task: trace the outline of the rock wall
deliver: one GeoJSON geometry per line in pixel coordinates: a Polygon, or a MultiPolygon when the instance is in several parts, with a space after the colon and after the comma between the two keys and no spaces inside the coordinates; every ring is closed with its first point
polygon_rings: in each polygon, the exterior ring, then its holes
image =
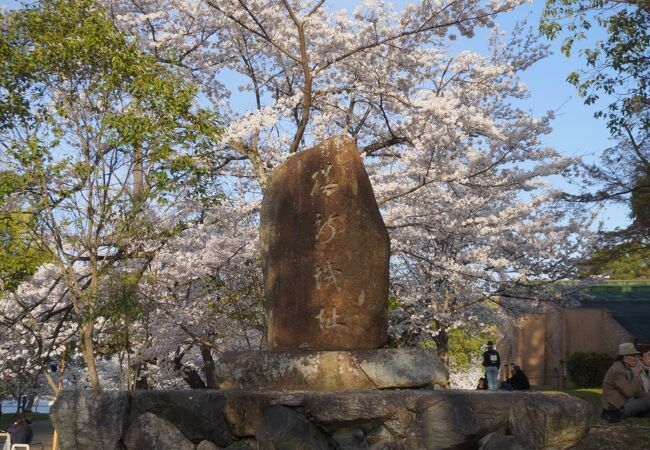
{"type": "Polygon", "coordinates": [[[51,409],[51,416],[59,436],[61,448],[67,450],[125,449],[130,450],[203,450],[342,449],[399,449],[418,450],[458,448],[477,449],[566,449],[575,445],[589,429],[594,413],[593,408],[586,402],[564,394],[552,395],[528,392],[444,391],[420,390],[392,390],[384,391],[324,393],[313,392],[231,391],[66,391],[61,394],[51,409]]]}

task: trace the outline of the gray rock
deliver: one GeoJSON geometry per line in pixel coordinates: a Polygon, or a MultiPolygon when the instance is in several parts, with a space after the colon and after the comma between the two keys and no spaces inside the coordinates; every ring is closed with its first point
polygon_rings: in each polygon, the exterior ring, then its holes
{"type": "Polygon", "coordinates": [[[88,450],[100,448],[108,450],[121,449],[120,441],[126,427],[129,404],[128,392],[88,390],[86,391],[67,391],[60,393],[52,407],[50,413],[54,426],[57,431],[60,445],[67,450],[88,450]]]}
{"type": "Polygon", "coordinates": [[[173,424],[192,442],[198,443],[202,440],[207,440],[224,447],[233,442],[233,438],[229,430],[223,411],[225,403],[224,395],[217,391],[178,390],[180,391],[131,391],[130,395],[131,401],[131,408],[129,416],[130,422],[145,412],[151,412],[173,424]]]}
{"type": "Polygon", "coordinates": [[[381,441],[374,444],[367,449],[369,450],[411,450],[404,444],[392,441],[381,441]]]}
{"type": "Polygon", "coordinates": [[[448,384],[449,372],[432,353],[420,348],[385,349],[345,351],[269,351],[225,352],[215,361],[216,385],[222,389],[249,389],[334,391],[421,387],[436,384],[443,386],[448,384]]]}
{"type": "Polygon", "coordinates": [[[409,437],[409,443],[414,448],[439,449],[451,448],[466,443],[476,443],[479,438],[502,427],[507,421],[512,399],[505,400],[502,393],[486,393],[478,391],[440,391],[419,399],[416,408],[416,421],[409,437]]]}
{"type": "Polygon", "coordinates": [[[63,391],[57,397],[55,401],[50,408],[50,416],[54,427],[57,432],[59,445],[61,448],[75,450],[77,449],[76,440],[76,423],[75,419],[77,414],[76,407],[77,398],[81,391],[63,391]]]}
{"type": "Polygon", "coordinates": [[[511,435],[506,435],[500,432],[495,432],[489,434],[479,441],[480,446],[478,450],[531,450],[530,447],[525,447],[517,441],[516,437],[511,435]]]}
{"type": "Polygon", "coordinates": [[[261,209],[260,226],[268,325],[268,341],[271,350],[347,350],[381,348],[387,340],[387,314],[389,239],[370,184],[354,140],[346,137],[336,137],[325,141],[316,147],[302,151],[290,157],[273,171],[267,184],[261,209]]]}
{"type": "Polygon", "coordinates": [[[574,447],[590,427],[594,408],[585,402],[567,395],[551,395],[533,392],[506,392],[434,390],[383,390],[335,392],[219,391],[187,391],[171,392],[150,391],[114,393],[98,393],[93,391],[63,392],[53,407],[51,417],[61,434],[61,445],[66,450],[120,448],[119,439],[125,428],[119,420],[92,417],[97,414],[113,414],[125,416],[124,409],[130,406],[129,423],[135,422],[143,409],[166,411],[177,406],[186,417],[169,414],[165,418],[189,440],[193,440],[180,426],[189,427],[188,421],[206,421],[190,429],[197,437],[194,444],[206,440],[223,447],[245,444],[254,450],[284,448],[325,448],[329,445],[352,448],[358,444],[362,432],[369,448],[405,449],[479,448],[481,438],[495,432],[509,434],[489,444],[493,448],[506,445],[515,449],[515,444],[527,449],[561,450],[574,447]],[[225,446],[206,435],[212,434],[229,440],[225,446]],[[116,424],[116,430],[94,429],[112,422],[116,424]],[[259,440],[245,440],[255,435],[259,440]],[[209,428],[212,422],[219,430],[209,428]]]}
{"type": "Polygon", "coordinates": [[[127,450],[195,450],[194,446],[174,425],[152,413],[144,413],[137,418],[129,427],[124,436],[123,441],[127,450]]]}
{"type": "Polygon", "coordinates": [[[368,434],[382,425],[397,439],[406,436],[415,419],[414,411],[418,400],[432,391],[414,390],[393,390],[389,391],[379,391],[328,393],[312,393],[304,396],[301,410],[306,417],[329,433],[345,427],[358,427],[368,434]]]}
{"type": "Polygon", "coordinates": [[[448,387],[449,373],[446,367],[430,352],[422,348],[414,347],[413,348],[385,349],[365,352],[358,359],[360,368],[377,388],[412,387],[418,387],[437,384],[443,386],[448,387]]]}
{"type": "Polygon", "coordinates": [[[264,415],[264,419],[257,428],[256,435],[260,450],[328,450],[330,447],[326,436],[311,423],[302,416],[293,410],[283,406],[275,406],[268,409],[264,415]]]}
{"type": "Polygon", "coordinates": [[[571,448],[585,436],[595,417],[595,412],[592,406],[584,401],[566,394],[559,393],[554,395],[547,394],[536,398],[532,401],[526,401],[525,397],[514,403],[510,411],[508,421],[509,427],[520,442],[532,448],[571,448]]]}
{"type": "Polygon", "coordinates": [[[256,441],[248,441],[244,442],[240,442],[234,443],[225,448],[224,450],[259,450],[259,446],[256,441]]]}
{"type": "Polygon", "coordinates": [[[342,450],[364,450],[368,449],[368,443],[362,430],[358,428],[341,428],[332,434],[332,439],[338,446],[342,450]]]}
{"type": "Polygon", "coordinates": [[[209,441],[205,440],[203,440],[197,445],[196,450],[220,450],[220,448],[215,444],[209,441]]]}

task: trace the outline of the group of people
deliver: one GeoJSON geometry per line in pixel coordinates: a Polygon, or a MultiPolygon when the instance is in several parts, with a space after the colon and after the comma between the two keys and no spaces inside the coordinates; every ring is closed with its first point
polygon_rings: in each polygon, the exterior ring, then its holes
{"type": "Polygon", "coordinates": [[[500,354],[495,350],[493,341],[487,341],[487,349],[483,354],[483,362],[482,364],[485,369],[485,377],[480,378],[477,387],[478,390],[496,390],[500,389],[509,391],[514,390],[529,390],[530,386],[529,381],[526,375],[519,365],[511,364],[511,376],[505,381],[499,383],[499,373],[501,365],[500,354]]]}
{"type": "MultiPolygon", "coordinates": [[[[617,358],[605,375],[602,387],[602,393],[603,409],[600,417],[610,422],[617,422],[628,417],[645,417],[650,418],[650,345],[638,350],[633,343],[623,343],[618,345],[617,358]]],[[[477,390],[530,390],[530,382],[520,366],[511,363],[511,377],[499,384],[499,373],[501,365],[500,354],[495,350],[493,341],[487,341],[487,349],[483,354],[483,365],[485,369],[485,376],[479,379],[477,390]]]]}
{"type": "Polygon", "coordinates": [[[603,409],[601,413],[601,417],[611,423],[616,422],[628,417],[645,417],[650,418],[650,347],[646,347],[643,351],[639,351],[633,343],[623,343],[618,346],[616,360],[608,370],[604,378],[602,388],[603,409]]]}

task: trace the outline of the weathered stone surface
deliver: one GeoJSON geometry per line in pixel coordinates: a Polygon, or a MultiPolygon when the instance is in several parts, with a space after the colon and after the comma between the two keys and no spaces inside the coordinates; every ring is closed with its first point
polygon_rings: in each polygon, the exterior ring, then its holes
{"type": "Polygon", "coordinates": [[[267,410],[262,421],[256,431],[256,438],[259,444],[261,450],[329,450],[330,446],[327,437],[311,423],[292,409],[282,406],[274,406],[267,410]]]}
{"type": "Polygon", "coordinates": [[[451,448],[465,442],[477,442],[479,438],[497,429],[507,423],[510,408],[515,398],[505,399],[502,393],[487,393],[480,391],[451,391],[435,395],[419,398],[416,406],[416,421],[408,439],[409,444],[414,448],[439,449],[451,448]]]}
{"type": "Polygon", "coordinates": [[[129,403],[128,393],[124,392],[89,390],[87,391],[65,391],[59,394],[50,411],[53,424],[58,433],[60,446],[67,450],[90,450],[99,448],[109,450],[122,448],[120,442],[126,428],[129,403]]]}
{"type": "Polygon", "coordinates": [[[205,440],[203,440],[197,445],[196,450],[220,450],[220,448],[215,444],[209,441],[205,440]]]}
{"type": "Polygon", "coordinates": [[[131,407],[129,418],[130,423],[143,413],[150,412],[172,423],[192,442],[198,443],[202,440],[208,440],[220,446],[228,446],[233,440],[223,413],[225,401],[223,394],[217,391],[155,391],[155,395],[150,391],[130,391],[131,407]]]}
{"type": "Polygon", "coordinates": [[[520,442],[532,448],[568,448],[572,446],[584,437],[591,425],[595,416],[593,408],[585,408],[585,402],[569,395],[560,393],[552,395],[547,395],[528,402],[522,401],[514,403],[510,410],[508,421],[509,428],[520,442]]]}
{"type": "Polygon", "coordinates": [[[324,393],[309,393],[304,396],[300,409],[310,420],[329,433],[333,433],[340,428],[357,427],[370,435],[381,427],[385,428],[394,439],[404,439],[412,427],[415,417],[414,412],[418,399],[433,393],[433,391],[413,390],[393,390],[387,391],[324,393]]]}
{"type": "Polygon", "coordinates": [[[158,417],[154,414],[150,413],[144,413],[138,417],[131,423],[124,436],[123,441],[127,450],[195,450],[194,446],[176,427],[166,420],[158,417]]]}
{"type": "Polygon", "coordinates": [[[209,417],[202,426],[191,429],[197,440],[182,432],[186,437],[196,443],[206,439],[222,447],[228,447],[207,436],[215,432],[208,424],[222,424],[217,436],[227,436],[231,446],[245,443],[255,450],[266,447],[256,440],[245,440],[255,435],[266,443],[287,441],[293,443],[315,438],[311,426],[327,437],[325,441],[353,448],[355,442],[362,442],[361,448],[419,450],[451,448],[499,448],[502,444],[514,450],[519,446],[525,449],[565,449],[574,446],[589,428],[594,412],[587,402],[565,395],[553,395],[531,392],[507,392],[432,390],[386,390],[334,392],[290,392],[233,390],[229,391],[151,391],[115,393],[103,398],[92,391],[62,393],[52,409],[52,416],[65,449],[115,448],[115,436],[100,439],[104,432],[92,428],[97,422],[85,421],[83,430],[77,426],[77,417],[87,415],[89,411],[104,411],[112,396],[120,403],[130,405],[129,415],[131,424],[139,417],[143,408],[181,406],[190,419],[171,414],[165,418],[181,431],[188,420],[209,417]],[[479,443],[482,438],[495,432],[504,436],[492,435],[496,441],[479,443]],[[85,437],[85,444],[79,445],[78,433],[85,437]],[[284,411],[277,419],[272,419],[274,411],[284,411]]]}
{"type": "Polygon", "coordinates": [[[426,350],[418,348],[362,350],[350,351],[318,351],[262,352],[256,351],[223,353],[215,362],[216,385],[222,389],[258,389],[281,390],[286,389],[324,391],[364,390],[373,389],[422,387],[436,384],[447,387],[449,375],[445,366],[439,362],[435,356],[426,350]]]}
{"type": "Polygon", "coordinates": [[[332,434],[332,438],[341,450],[347,450],[368,449],[368,443],[365,435],[360,428],[341,428],[332,434]]]}
{"type": "Polygon", "coordinates": [[[540,449],[561,449],[573,447],[589,429],[594,412],[592,407],[586,402],[567,395],[553,396],[546,394],[515,392],[491,393],[484,391],[450,391],[444,395],[419,398],[416,410],[416,425],[409,439],[410,446],[431,449],[442,449],[476,442],[482,437],[491,432],[504,429],[509,432],[523,448],[540,449]]]}
{"type": "Polygon", "coordinates": [[[274,170],[269,180],[262,205],[260,233],[264,263],[265,290],[267,307],[269,345],[272,350],[307,349],[312,350],[336,350],[381,348],[387,340],[387,308],[389,239],[368,178],[354,141],[349,138],[337,137],[295,155],[274,170]]]}
{"type": "Polygon", "coordinates": [[[480,446],[478,450],[530,450],[530,447],[526,447],[517,441],[516,437],[511,435],[506,435],[500,432],[494,432],[486,436],[479,441],[480,446]]]}
{"type": "Polygon", "coordinates": [[[247,442],[240,442],[234,443],[225,448],[224,450],[259,450],[259,446],[256,441],[251,441],[247,442]]]}

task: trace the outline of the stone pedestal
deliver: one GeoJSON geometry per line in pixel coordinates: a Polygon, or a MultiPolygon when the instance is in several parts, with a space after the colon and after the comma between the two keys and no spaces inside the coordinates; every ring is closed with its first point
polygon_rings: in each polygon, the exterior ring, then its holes
{"type": "Polygon", "coordinates": [[[228,352],[221,354],[215,362],[216,385],[221,389],[325,391],[352,391],[382,389],[430,387],[434,385],[447,387],[449,375],[447,368],[431,353],[421,348],[403,348],[401,349],[386,349],[347,351],[286,351],[266,352],[262,351],[228,352]]]}
{"type": "Polygon", "coordinates": [[[400,390],[332,393],[259,391],[136,391],[104,393],[100,391],[68,391],[61,393],[51,409],[51,417],[59,436],[61,447],[66,450],[126,449],[139,450],[151,448],[150,442],[157,442],[156,450],[176,450],[187,447],[238,449],[295,449],[328,450],[332,448],[426,450],[457,448],[479,448],[481,439],[485,449],[567,449],[573,447],[588,431],[594,416],[593,408],[586,402],[568,395],[519,392],[400,390]]]}

